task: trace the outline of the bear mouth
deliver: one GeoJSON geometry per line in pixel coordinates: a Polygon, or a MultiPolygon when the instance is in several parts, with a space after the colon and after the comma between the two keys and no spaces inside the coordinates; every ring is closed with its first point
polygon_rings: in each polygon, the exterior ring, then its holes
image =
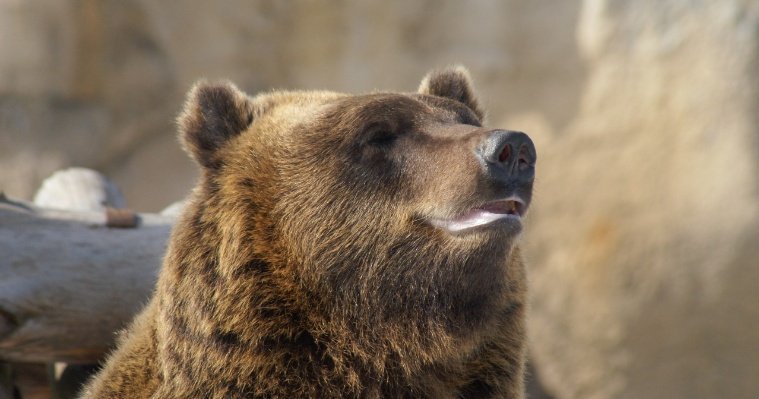
{"type": "Polygon", "coordinates": [[[518,197],[513,196],[505,199],[489,202],[481,206],[473,208],[459,216],[452,219],[430,219],[430,223],[434,226],[448,231],[452,233],[458,233],[472,229],[489,225],[499,221],[505,221],[520,224],[522,218],[526,211],[527,207],[524,201],[518,197]]]}

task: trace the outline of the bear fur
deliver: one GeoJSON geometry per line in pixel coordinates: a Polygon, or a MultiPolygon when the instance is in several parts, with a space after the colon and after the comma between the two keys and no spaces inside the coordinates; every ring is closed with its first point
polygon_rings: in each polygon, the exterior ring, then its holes
{"type": "MultiPolygon", "coordinates": [[[[352,95],[329,92],[275,92],[249,97],[229,83],[198,83],[191,91],[179,121],[181,142],[202,169],[201,178],[173,231],[153,298],[127,329],[101,372],[85,387],[83,398],[492,398],[522,398],[525,351],[525,273],[517,242],[519,228],[488,228],[457,236],[434,226],[429,220],[456,216],[482,201],[488,189],[473,150],[487,133],[468,73],[462,66],[430,72],[416,93],[379,93],[352,95]]],[[[522,195],[529,200],[531,184],[522,195]]]]}

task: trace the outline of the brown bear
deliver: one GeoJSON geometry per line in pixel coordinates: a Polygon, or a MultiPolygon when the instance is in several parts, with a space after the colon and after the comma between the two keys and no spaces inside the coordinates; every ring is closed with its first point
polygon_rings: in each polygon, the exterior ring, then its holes
{"type": "Polygon", "coordinates": [[[416,93],[380,93],[351,95],[328,92],[272,92],[249,98],[230,83],[198,83],[192,90],[178,122],[183,146],[201,167],[202,176],[172,235],[154,296],[125,333],[104,368],[85,389],[84,398],[523,398],[525,273],[517,244],[522,218],[530,204],[536,159],[535,148],[525,133],[482,127],[483,112],[477,102],[468,73],[462,66],[430,72],[416,93]]]}

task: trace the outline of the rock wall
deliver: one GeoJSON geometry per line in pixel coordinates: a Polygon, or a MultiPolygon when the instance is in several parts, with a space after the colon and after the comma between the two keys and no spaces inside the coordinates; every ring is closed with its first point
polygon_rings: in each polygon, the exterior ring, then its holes
{"type": "Polygon", "coordinates": [[[578,115],[567,129],[540,149],[538,200],[527,237],[530,247],[533,310],[530,327],[534,360],[543,382],[560,398],[749,398],[759,394],[759,270],[759,105],[759,4],[755,1],[659,1],[585,0],[578,29],[579,50],[590,67],[578,115]]]}
{"type": "MultiPolygon", "coordinates": [[[[85,166],[119,175],[120,170],[137,149],[160,136],[173,133],[172,120],[178,100],[174,69],[155,37],[155,29],[142,6],[133,2],[82,0],[0,0],[0,131],[0,187],[10,195],[28,199],[42,180],[53,171],[68,166],[85,166]]],[[[164,164],[162,172],[154,174],[144,168],[139,173],[143,180],[161,179],[171,183],[171,168],[189,169],[189,162],[182,160],[175,165],[164,164]]],[[[189,181],[175,180],[184,185],[180,191],[168,184],[164,188],[171,198],[165,198],[161,190],[144,191],[164,203],[183,195],[189,181]]],[[[147,183],[144,190],[154,189],[147,183]]],[[[179,154],[178,148],[169,153],[179,154]]]]}

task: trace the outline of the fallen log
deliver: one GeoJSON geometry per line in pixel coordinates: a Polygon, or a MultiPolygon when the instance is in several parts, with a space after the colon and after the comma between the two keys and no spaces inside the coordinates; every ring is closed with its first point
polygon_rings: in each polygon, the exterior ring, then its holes
{"type": "Polygon", "coordinates": [[[116,331],[124,327],[150,296],[174,218],[154,214],[135,214],[125,211],[73,211],[46,209],[28,203],[10,200],[2,196],[0,200],[0,361],[21,362],[44,362],[95,363],[113,346],[116,331]]]}
{"type": "Polygon", "coordinates": [[[0,363],[0,399],[13,399],[14,395],[13,388],[12,373],[10,368],[7,364],[0,363]]]}

